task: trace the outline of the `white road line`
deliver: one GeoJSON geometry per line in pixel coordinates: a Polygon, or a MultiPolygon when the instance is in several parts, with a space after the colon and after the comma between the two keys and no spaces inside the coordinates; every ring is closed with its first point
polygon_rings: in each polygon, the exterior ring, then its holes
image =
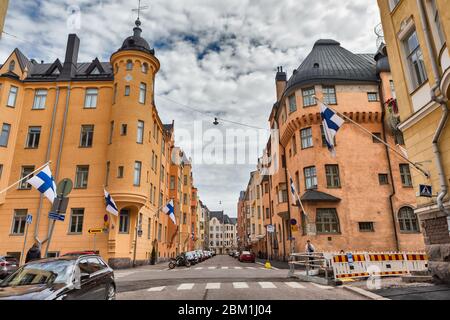
{"type": "Polygon", "coordinates": [[[146,291],[150,292],[160,292],[162,291],[167,287],[163,286],[161,287],[157,287],[151,288],[146,291]]]}
{"type": "Polygon", "coordinates": [[[277,287],[271,282],[259,282],[259,286],[260,285],[262,289],[276,289],[277,287]]]}
{"type": "Polygon", "coordinates": [[[333,287],[329,286],[320,285],[315,283],[311,283],[311,284],[320,289],[329,290],[333,289],[333,287]]]}
{"type": "Polygon", "coordinates": [[[217,290],[221,288],[221,283],[209,283],[206,285],[206,289],[209,290],[217,290]]]}
{"type": "Polygon", "coordinates": [[[203,270],[203,267],[197,267],[199,268],[195,268],[195,270],[203,270]]]}
{"type": "Polygon", "coordinates": [[[225,270],[230,268],[228,267],[222,267],[221,269],[225,270]]]}
{"type": "Polygon", "coordinates": [[[251,267],[246,267],[246,269],[256,270],[255,269],[257,268],[251,267]]]}
{"type": "Polygon", "coordinates": [[[290,287],[293,288],[298,289],[302,289],[306,288],[302,285],[296,282],[286,282],[285,284],[290,287]]]}
{"type": "Polygon", "coordinates": [[[135,272],[125,272],[123,273],[115,274],[115,278],[120,278],[132,275],[133,274],[135,274],[135,272]]]}
{"type": "Polygon", "coordinates": [[[187,283],[189,284],[181,284],[177,289],[178,291],[187,290],[192,290],[195,284],[191,283],[187,283]]]}
{"type": "Polygon", "coordinates": [[[248,289],[249,287],[247,283],[243,282],[234,282],[233,285],[234,289],[248,289]]]}
{"type": "Polygon", "coordinates": [[[240,267],[235,267],[234,269],[238,270],[242,270],[244,268],[240,267]]]}
{"type": "Polygon", "coordinates": [[[212,270],[218,268],[216,267],[208,267],[209,270],[212,270]]]}

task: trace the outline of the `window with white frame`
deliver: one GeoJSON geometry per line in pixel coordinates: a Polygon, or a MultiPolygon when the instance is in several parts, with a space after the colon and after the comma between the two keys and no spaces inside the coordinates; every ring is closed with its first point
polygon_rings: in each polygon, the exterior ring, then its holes
{"type": "Polygon", "coordinates": [[[15,211],[14,209],[14,214],[11,233],[14,235],[23,235],[25,231],[26,221],[26,219],[28,211],[27,209],[16,209],[15,211]]]}
{"type": "Polygon", "coordinates": [[[143,144],[144,136],[144,121],[140,121],[139,119],[137,127],[137,143],[139,144],[143,144]]]}
{"type": "Polygon", "coordinates": [[[430,18],[430,22],[432,22],[432,31],[435,42],[435,44],[437,52],[439,52],[446,41],[445,36],[443,31],[440,17],[439,12],[437,6],[436,0],[428,0],[427,2],[428,6],[428,10],[430,18]]]}
{"type": "Polygon", "coordinates": [[[315,92],[315,88],[313,87],[305,89],[302,90],[303,102],[303,107],[307,107],[316,105],[316,99],[314,98],[315,92]]]}
{"type": "Polygon", "coordinates": [[[88,185],[89,167],[88,165],[78,165],[76,168],[75,185],[75,189],[86,189],[88,185]]]}
{"type": "Polygon", "coordinates": [[[7,105],[9,107],[10,107],[14,108],[16,103],[18,91],[18,88],[14,86],[11,86],[8,98],[7,105]]]}
{"type": "Polygon", "coordinates": [[[313,147],[313,141],[312,132],[312,128],[301,129],[301,143],[302,149],[305,149],[313,147]]]}
{"type": "Polygon", "coordinates": [[[35,110],[40,110],[45,109],[46,100],[48,91],[43,89],[39,89],[41,90],[36,90],[35,93],[34,101],[32,109],[35,110]]]}
{"type": "Polygon", "coordinates": [[[69,233],[72,234],[82,234],[83,229],[84,213],[84,209],[73,209],[72,208],[71,213],[69,228],[69,233]]]}
{"type": "Polygon", "coordinates": [[[28,132],[26,146],[26,148],[30,149],[34,149],[38,148],[40,139],[41,131],[41,127],[29,127],[28,132]]]}
{"type": "Polygon", "coordinates": [[[289,103],[289,109],[291,113],[296,111],[297,110],[296,97],[295,93],[288,97],[289,103]]]}
{"type": "Polygon", "coordinates": [[[145,83],[140,83],[140,88],[139,101],[141,104],[145,104],[146,100],[146,96],[147,86],[145,83]]]}
{"type": "Polygon", "coordinates": [[[317,189],[318,184],[317,181],[317,176],[316,167],[312,166],[313,167],[308,167],[304,169],[305,185],[306,189],[309,190],[313,189],[317,189]]]}
{"type": "Polygon", "coordinates": [[[134,186],[140,186],[141,180],[141,173],[142,163],[140,161],[136,161],[135,163],[134,170],[134,186]]]}
{"type": "Polygon", "coordinates": [[[408,66],[411,78],[413,89],[414,90],[420,86],[427,81],[427,77],[422,50],[419,42],[416,30],[414,30],[410,35],[403,40],[404,47],[408,66]]]}
{"type": "Polygon", "coordinates": [[[11,127],[11,125],[6,123],[3,123],[1,132],[0,133],[0,146],[3,147],[7,147],[8,144],[11,127]]]}
{"type": "Polygon", "coordinates": [[[28,180],[32,177],[31,174],[35,169],[35,167],[33,166],[22,166],[21,171],[21,180],[18,187],[19,190],[29,190],[31,189],[31,185],[27,183],[27,179],[28,180]]]}
{"type": "Polygon", "coordinates": [[[94,125],[82,125],[81,129],[80,140],[80,147],[83,148],[88,148],[92,147],[93,143],[94,129],[94,125]]]}
{"type": "Polygon", "coordinates": [[[97,106],[98,93],[98,89],[92,88],[86,90],[85,103],[85,108],[90,109],[95,109],[97,106]]]}
{"type": "Polygon", "coordinates": [[[325,104],[332,105],[336,105],[337,103],[336,90],[334,86],[323,86],[322,91],[323,91],[324,99],[325,104]]]}

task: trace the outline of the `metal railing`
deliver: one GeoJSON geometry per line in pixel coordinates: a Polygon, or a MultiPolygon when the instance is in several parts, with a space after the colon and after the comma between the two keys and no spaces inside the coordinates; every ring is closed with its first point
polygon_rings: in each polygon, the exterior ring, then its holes
{"type": "Polygon", "coordinates": [[[325,274],[325,278],[328,279],[329,274],[332,270],[332,266],[330,264],[330,260],[326,258],[323,253],[294,253],[290,255],[288,263],[290,267],[289,276],[293,276],[295,273],[295,267],[298,266],[303,267],[306,272],[306,276],[314,275],[313,274],[312,270],[317,270],[318,272],[323,271],[325,274]]]}

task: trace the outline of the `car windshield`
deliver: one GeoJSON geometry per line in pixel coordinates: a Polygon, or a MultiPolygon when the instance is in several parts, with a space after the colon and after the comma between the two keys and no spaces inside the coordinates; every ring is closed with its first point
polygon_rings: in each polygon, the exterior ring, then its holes
{"type": "Polygon", "coordinates": [[[0,284],[1,287],[11,287],[31,285],[42,284],[50,285],[56,283],[64,284],[69,282],[74,266],[74,262],[65,260],[57,260],[55,261],[39,262],[26,265],[22,267],[0,284]]]}

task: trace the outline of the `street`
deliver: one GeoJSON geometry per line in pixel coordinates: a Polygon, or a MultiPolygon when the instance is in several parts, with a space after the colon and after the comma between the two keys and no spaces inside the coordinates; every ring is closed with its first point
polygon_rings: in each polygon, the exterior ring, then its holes
{"type": "Polygon", "coordinates": [[[272,269],[267,271],[262,264],[241,263],[230,256],[218,256],[190,268],[180,268],[173,270],[169,270],[166,265],[149,266],[128,270],[120,270],[115,272],[118,293],[117,300],[250,300],[360,300],[364,298],[338,287],[324,286],[311,283],[302,283],[287,277],[287,270],[272,269]]]}

